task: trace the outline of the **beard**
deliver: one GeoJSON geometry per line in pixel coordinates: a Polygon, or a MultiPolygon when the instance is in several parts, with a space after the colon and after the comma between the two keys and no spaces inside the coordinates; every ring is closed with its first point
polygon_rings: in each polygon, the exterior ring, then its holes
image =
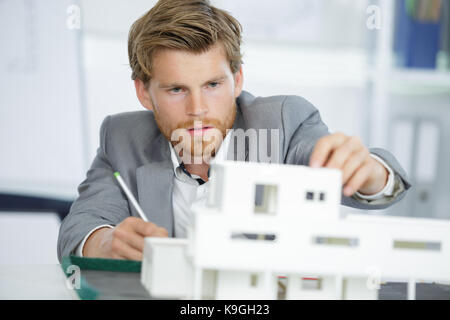
{"type": "Polygon", "coordinates": [[[211,118],[193,119],[181,122],[172,127],[168,122],[161,118],[158,112],[154,109],[155,120],[159,129],[174,148],[176,153],[182,160],[184,164],[200,164],[204,162],[209,163],[210,159],[216,155],[227,133],[227,130],[232,128],[236,115],[236,104],[234,103],[230,111],[223,120],[215,119],[211,118]],[[195,128],[201,128],[208,127],[208,130],[204,131],[200,130],[194,133],[188,129],[195,128]]]}

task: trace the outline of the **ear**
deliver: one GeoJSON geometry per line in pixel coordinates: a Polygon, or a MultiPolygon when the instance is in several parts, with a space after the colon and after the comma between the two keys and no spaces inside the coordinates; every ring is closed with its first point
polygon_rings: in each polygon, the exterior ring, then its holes
{"type": "Polygon", "coordinates": [[[149,91],[144,84],[142,80],[138,79],[135,79],[134,81],[136,92],[136,94],[140,102],[143,107],[149,110],[153,110],[153,106],[149,91]]]}
{"type": "Polygon", "coordinates": [[[241,93],[243,89],[243,80],[244,82],[243,75],[243,70],[242,65],[241,65],[238,71],[234,74],[235,90],[235,98],[237,98],[241,93]]]}

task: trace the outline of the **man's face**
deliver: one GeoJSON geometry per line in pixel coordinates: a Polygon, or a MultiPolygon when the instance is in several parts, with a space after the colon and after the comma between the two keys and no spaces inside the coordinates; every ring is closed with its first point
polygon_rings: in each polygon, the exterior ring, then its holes
{"type": "Polygon", "coordinates": [[[242,69],[235,74],[230,70],[229,62],[221,45],[216,45],[206,52],[198,54],[185,51],[165,49],[154,54],[152,69],[153,71],[148,90],[151,104],[159,129],[177,150],[184,150],[190,155],[200,157],[206,153],[214,155],[226,134],[226,130],[231,128],[234,122],[236,110],[235,100],[242,91],[242,69]]]}

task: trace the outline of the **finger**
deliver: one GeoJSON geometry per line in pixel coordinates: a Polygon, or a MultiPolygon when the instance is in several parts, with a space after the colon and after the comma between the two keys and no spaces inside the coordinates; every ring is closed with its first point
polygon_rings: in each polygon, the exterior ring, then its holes
{"type": "Polygon", "coordinates": [[[345,185],[350,178],[361,165],[366,161],[369,154],[369,152],[366,148],[362,148],[362,149],[358,151],[353,153],[347,160],[344,164],[342,171],[343,171],[342,178],[342,184],[345,185]]]}
{"type": "Polygon", "coordinates": [[[329,168],[333,168],[340,169],[344,166],[345,162],[351,157],[354,152],[364,148],[364,147],[358,137],[351,137],[346,139],[346,141],[334,150],[331,155],[328,161],[326,162],[325,167],[329,168]]]}
{"type": "Polygon", "coordinates": [[[113,254],[120,258],[121,259],[140,261],[142,260],[142,252],[140,252],[126,243],[120,239],[116,237],[117,238],[114,238],[112,243],[111,246],[113,254]]]}
{"type": "Polygon", "coordinates": [[[168,237],[168,232],[165,228],[159,227],[155,230],[151,236],[154,237],[168,237]]]}
{"type": "Polygon", "coordinates": [[[343,143],[347,137],[341,133],[337,133],[335,134],[326,136],[321,138],[316,144],[311,155],[310,160],[310,166],[315,168],[322,167],[328,158],[332,150],[343,143]]]}
{"type": "Polygon", "coordinates": [[[111,258],[113,259],[120,260],[127,260],[126,258],[120,255],[115,253],[116,252],[112,252],[111,258]]]}
{"type": "Polygon", "coordinates": [[[345,186],[344,191],[344,195],[346,196],[350,196],[354,194],[357,190],[359,190],[362,185],[366,182],[370,175],[372,171],[372,166],[370,162],[366,160],[365,164],[358,168],[354,174],[345,186]]]}
{"type": "Polygon", "coordinates": [[[141,252],[143,252],[144,246],[144,237],[137,233],[130,232],[126,232],[126,231],[121,229],[117,229],[114,233],[115,236],[135,249],[141,252]]]}
{"type": "Polygon", "coordinates": [[[158,227],[157,225],[151,222],[146,222],[140,219],[134,226],[134,230],[139,234],[144,237],[150,236],[158,227]]]}

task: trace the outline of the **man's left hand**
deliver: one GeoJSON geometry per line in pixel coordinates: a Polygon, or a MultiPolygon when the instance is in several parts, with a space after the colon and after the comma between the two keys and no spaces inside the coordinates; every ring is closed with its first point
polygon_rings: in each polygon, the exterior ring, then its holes
{"type": "Polygon", "coordinates": [[[364,146],[359,138],[354,136],[350,137],[342,133],[337,133],[325,136],[318,140],[310,157],[310,166],[316,168],[322,167],[340,169],[342,172],[342,182],[344,186],[343,192],[345,196],[351,196],[357,191],[362,194],[367,195],[372,195],[381,191],[386,185],[388,177],[388,171],[382,164],[370,156],[369,150],[364,146]]]}

